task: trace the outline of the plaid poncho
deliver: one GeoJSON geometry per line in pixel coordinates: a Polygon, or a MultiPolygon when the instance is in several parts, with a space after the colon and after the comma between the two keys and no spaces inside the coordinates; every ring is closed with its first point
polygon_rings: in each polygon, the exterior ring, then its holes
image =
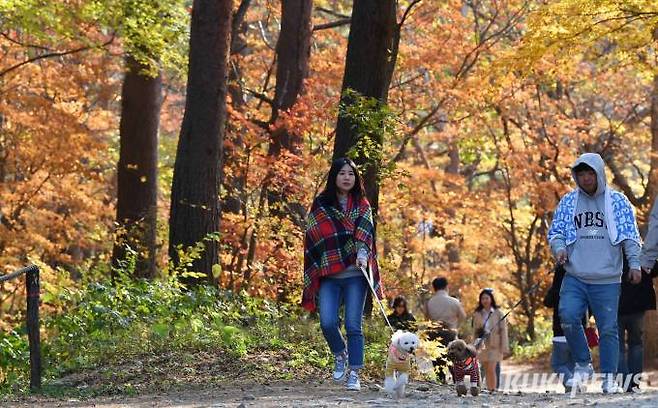
{"type": "Polygon", "coordinates": [[[304,265],[304,289],[302,297],[302,307],[313,312],[316,308],[316,297],[319,290],[321,278],[339,273],[355,263],[358,248],[362,246],[368,250],[369,257],[368,262],[371,268],[375,289],[381,299],[382,295],[374,239],[374,228],[371,208],[367,199],[363,198],[356,204],[349,194],[347,208],[345,212],[333,206],[325,196],[321,195],[315,199],[308,217],[305,238],[304,265]]]}

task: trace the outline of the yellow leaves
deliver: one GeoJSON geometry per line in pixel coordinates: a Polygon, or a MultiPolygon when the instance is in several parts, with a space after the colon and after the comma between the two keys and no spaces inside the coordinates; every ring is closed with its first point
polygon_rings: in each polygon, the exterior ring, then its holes
{"type": "Polygon", "coordinates": [[[540,59],[552,56],[558,57],[561,64],[568,65],[570,59],[574,54],[594,49],[605,42],[614,46],[603,54],[614,54],[617,58],[640,65],[638,50],[651,45],[653,31],[658,23],[658,8],[655,2],[641,1],[629,1],[621,2],[613,0],[590,1],[570,0],[560,0],[543,5],[533,10],[528,19],[528,29],[524,36],[522,46],[515,54],[516,60],[509,63],[516,68],[528,72],[540,59]]]}

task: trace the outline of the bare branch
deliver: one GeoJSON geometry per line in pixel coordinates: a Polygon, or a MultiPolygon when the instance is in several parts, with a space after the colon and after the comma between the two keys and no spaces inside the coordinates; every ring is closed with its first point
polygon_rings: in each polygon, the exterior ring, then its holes
{"type": "Polygon", "coordinates": [[[236,37],[239,29],[243,22],[251,2],[251,0],[242,0],[237,10],[233,13],[232,22],[231,20],[232,28],[232,38],[236,37]]]}
{"type": "Polygon", "coordinates": [[[312,30],[313,31],[319,31],[321,30],[333,28],[341,26],[348,25],[351,23],[351,18],[346,18],[344,19],[335,21],[323,24],[315,25],[312,30]]]}
{"type": "MultiPolygon", "coordinates": [[[[71,50],[59,52],[53,52],[39,55],[28,59],[22,62],[0,71],[0,78],[13,71],[23,66],[37,61],[42,59],[65,56],[92,49],[97,47],[95,46],[84,46],[71,50]]],[[[114,41],[114,33],[111,38],[106,42],[99,47],[101,48],[106,47],[114,41]]]]}
{"type": "Polygon", "coordinates": [[[269,97],[265,94],[264,93],[249,89],[245,88],[245,91],[261,101],[262,101],[270,105],[270,106],[274,106],[274,102],[272,98],[269,97]]]}
{"type": "Polygon", "coordinates": [[[316,7],[315,9],[318,11],[328,14],[332,16],[345,19],[346,18],[350,18],[350,16],[322,7],[316,7]]]}
{"type": "Polygon", "coordinates": [[[1,32],[0,35],[12,43],[23,47],[30,48],[35,48],[40,49],[46,51],[52,51],[52,49],[44,46],[33,44],[24,43],[20,41],[9,36],[10,35],[4,32],[1,32]]]}
{"type": "Polygon", "coordinates": [[[409,5],[405,11],[398,25],[399,28],[402,27],[402,26],[407,18],[409,16],[412,9],[415,5],[419,4],[421,0],[413,0],[409,5]]]}

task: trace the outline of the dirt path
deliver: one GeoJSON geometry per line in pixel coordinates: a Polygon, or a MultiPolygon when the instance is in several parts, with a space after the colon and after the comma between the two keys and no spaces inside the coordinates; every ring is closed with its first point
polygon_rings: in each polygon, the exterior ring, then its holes
{"type": "Polygon", "coordinates": [[[415,381],[409,386],[406,399],[395,401],[388,398],[375,383],[364,383],[361,392],[350,392],[345,390],[343,385],[324,380],[311,384],[288,382],[278,382],[263,385],[238,381],[217,386],[152,395],[104,397],[88,400],[31,398],[20,401],[4,401],[2,407],[89,407],[108,408],[131,407],[239,407],[401,407],[452,406],[509,407],[513,405],[519,407],[567,407],[588,406],[624,408],[658,407],[658,388],[646,386],[644,392],[636,394],[603,395],[598,385],[591,385],[588,392],[574,396],[565,395],[557,384],[540,383],[531,375],[539,372],[531,366],[508,366],[503,368],[503,383],[518,374],[528,374],[516,381],[516,387],[492,395],[482,394],[477,397],[457,397],[453,387],[415,381]]]}
{"type": "Polygon", "coordinates": [[[266,386],[260,385],[248,385],[226,386],[213,389],[180,392],[164,395],[129,397],[107,397],[87,401],[67,400],[42,400],[33,399],[6,405],[10,407],[38,406],[43,407],[97,407],[108,408],[131,407],[289,407],[395,407],[454,406],[461,405],[487,407],[508,407],[512,405],[519,407],[567,407],[586,406],[630,408],[653,407],[658,406],[658,393],[654,390],[639,394],[604,395],[600,393],[586,393],[572,397],[564,394],[548,393],[501,393],[476,397],[457,398],[452,387],[413,383],[405,400],[395,401],[388,398],[373,385],[357,393],[347,393],[342,386],[327,383],[301,387],[292,383],[279,383],[266,386]]]}

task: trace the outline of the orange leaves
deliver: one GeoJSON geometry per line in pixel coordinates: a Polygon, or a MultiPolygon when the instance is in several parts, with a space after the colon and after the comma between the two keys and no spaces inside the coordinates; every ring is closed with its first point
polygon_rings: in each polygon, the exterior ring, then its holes
{"type": "MultiPolygon", "coordinates": [[[[0,250],[4,264],[15,265],[24,263],[26,258],[37,259],[50,264],[75,264],[106,248],[106,240],[114,209],[107,206],[111,199],[106,170],[112,167],[114,159],[107,150],[109,140],[104,132],[116,129],[118,125],[116,113],[109,108],[110,99],[118,92],[118,78],[108,80],[119,66],[90,50],[84,54],[39,61],[12,72],[0,84],[0,118],[0,198],[0,213],[4,222],[0,230],[0,250]],[[97,228],[104,223],[103,232],[97,228]]],[[[2,62],[4,67],[25,59],[24,51],[18,46],[0,38],[0,48],[10,51],[2,62]]]]}

